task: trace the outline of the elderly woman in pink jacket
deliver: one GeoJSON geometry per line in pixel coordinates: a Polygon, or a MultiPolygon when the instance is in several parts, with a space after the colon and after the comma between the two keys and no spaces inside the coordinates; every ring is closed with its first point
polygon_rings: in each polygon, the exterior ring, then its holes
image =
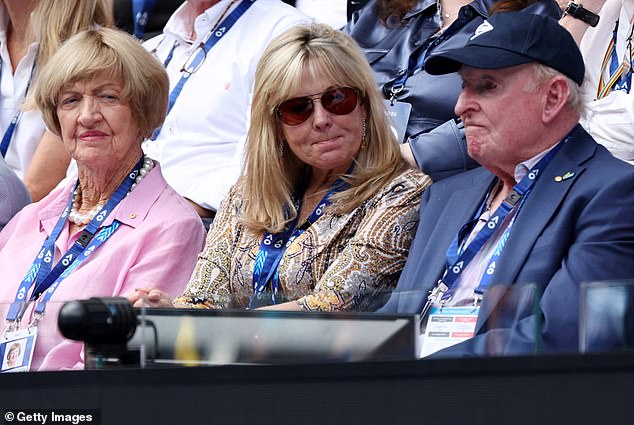
{"type": "Polygon", "coordinates": [[[78,176],[40,201],[27,207],[15,217],[0,234],[0,301],[4,307],[0,311],[7,323],[0,347],[3,353],[13,340],[26,340],[23,369],[60,369],[81,366],[82,345],[61,339],[56,326],[57,309],[63,301],[94,296],[125,296],[149,282],[172,294],[179,294],[193,269],[204,239],[204,227],[193,210],[164,180],[159,165],[143,155],[140,143],[161,125],[167,107],[168,79],[163,67],[130,36],[119,30],[100,28],[79,33],[63,45],[42,70],[33,91],[33,98],[50,130],[61,137],[65,148],[77,164],[78,176]]]}

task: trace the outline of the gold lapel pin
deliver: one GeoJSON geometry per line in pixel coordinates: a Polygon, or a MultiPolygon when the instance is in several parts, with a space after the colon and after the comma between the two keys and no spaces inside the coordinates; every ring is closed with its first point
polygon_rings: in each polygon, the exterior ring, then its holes
{"type": "Polygon", "coordinates": [[[568,171],[567,173],[562,176],[556,176],[554,179],[555,182],[561,182],[568,179],[572,178],[575,174],[574,172],[568,171]]]}

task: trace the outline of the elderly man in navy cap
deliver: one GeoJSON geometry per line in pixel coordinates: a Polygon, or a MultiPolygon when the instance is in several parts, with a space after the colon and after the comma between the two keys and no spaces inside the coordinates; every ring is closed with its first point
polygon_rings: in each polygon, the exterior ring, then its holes
{"type": "Polygon", "coordinates": [[[578,124],[582,107],[580,89],[584,74],[584,62],[572,36],[554,20],[544,16],[513,12],[496,14],[479,26],[465,47],[430,56],[425,66],[428,72],[438,74],[459,71],[464,85],[455,109],[464,122],[469,153],[482,167],[439,181],[426,190],[421,205],[420,225],[395,293],[381,311],[388,313],[420,313],[423,326],[422,354],[451,355],[521,354],[541,349],[546,352],[578,351],[579,299],[581,282],[610,279],[634,278],[634,167],[614,158],[578,124]],[[525,295],[522,284],[534,284],[538,304],[508,294],[525,295]]]}

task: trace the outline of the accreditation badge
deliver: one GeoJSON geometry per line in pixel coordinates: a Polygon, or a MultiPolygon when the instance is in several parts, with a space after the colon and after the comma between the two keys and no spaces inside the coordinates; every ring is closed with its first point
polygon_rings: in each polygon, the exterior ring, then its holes
{"type": "Polygon", "coordinates": [[[412,107],[409,103],[397,101],[391,102],[390,100],[384,99],[384,103],[386,108],[386,112],[390,120],[393,133],[396,135],[398,143],[403,143],[405,140],[405,135],[412,107]]]}
{"type": "Polygon", "coordinates": [[[23,329],[4,333],[0,338],[0,357],[2,358],[1,373],[10,372],[26,372],[30,370],[37,334],[37,328],[33,327],[28,329],[23,329]]]}
{"type": "Polygon", "coordinates": [[[420,357],[425,357],[445,348],[452,346],[473,337],[479,311],[479,307],[469,306],[464,307],[432,307],[428,316],[420,357]]]}

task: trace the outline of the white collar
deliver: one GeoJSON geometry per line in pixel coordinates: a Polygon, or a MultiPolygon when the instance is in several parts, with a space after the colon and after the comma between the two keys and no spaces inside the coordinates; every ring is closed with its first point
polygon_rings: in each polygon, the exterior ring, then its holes
{"type": "Polygon", "coordinates": [[[192,44],[197,44],[203,41],[208,32],[211,31],[213,26],[233,0],[222,0],[207,9],[201,14],[194,16],[193,9],[189,7],[187,3],[183,3],[174,13],[167,22],[164,29],[164,33],[167,37],[171,37],[183,43],[192,44]],[[196,39],[192,39],[192,27],[191,22],[193,22],[193,27],[196,33],[196,39]]]}
{"type": "Polygon", "coordinates": [[[532,167],[533,167],[549,152],[558,144],[556,144],[541,152],[529,159],[522,162],[515,167],[514,176],[516,182],[519,183],[528,173],[532,167]]]}

